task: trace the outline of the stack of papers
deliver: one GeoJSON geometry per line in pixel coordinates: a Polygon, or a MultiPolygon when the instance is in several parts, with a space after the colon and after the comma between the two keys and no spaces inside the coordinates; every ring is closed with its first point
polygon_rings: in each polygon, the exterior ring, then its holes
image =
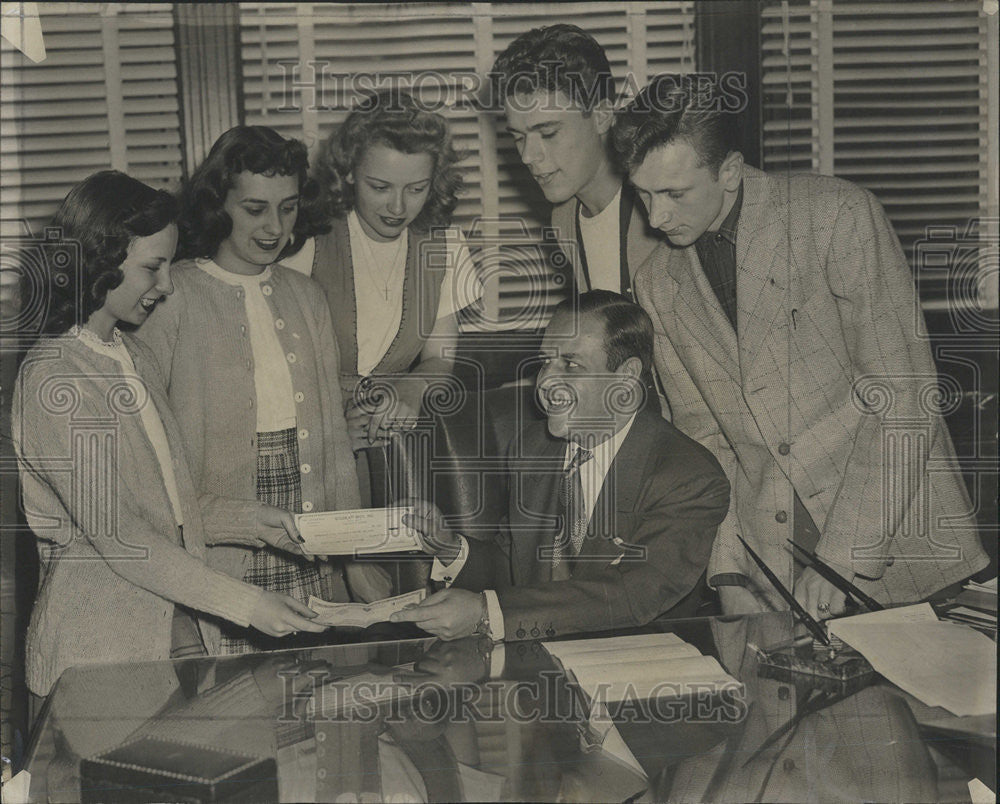
{"type": "Polygon", "coordinates": [[[996,713],[997,652],[995,643],[984,635],[964,625],[939,621],[928,603],[924,603],[828,621],[828,631],[861,653],[881,675],[929,706],[940,706],[959,716],[996,713]]]}
{"type": "Polygon", "coordinates": [[[650,634],[598,639],[543,643],[549,653],[560,661],[567,674],[572,676],[591,703],[612,703],[631,700],[645,700],[682,696],[694,693],[704,695],[707,690],[717,692],[727,687],[739,687],[740,683],[725,671],[714,657],[702,655],[699,650],[674,634],[650,634]]]}
{"type": "Polygon", "coordinates": [[[985,592],[986,593],[991,593],[995,600],[998,590],[998,578],[996,577],[984,583],[980,583],[970,580],[965,584],[964,588],[968,590],[985,592]]]}
{"type": "Polygon", "coordinates": [[[387,622],[391,614],[408,606],[422,602],[426,596],[426,589],[420,589],[397,596],[383,599],[368,604],[354,603],[332,603],[310,595],[307,606],[319,615],[312,621],[321,625],[364,628],[380,622],[387,622]]]}
{"type": "Polygon", "coordinates": [[[967,582],[962,591],[957,597],[954,605],[947,610],[946,617],[951,620],[965,623],[989,632],[996,633],[997,629],[997,577],[992,580],[982,584],[971,581],[967,582]]]}

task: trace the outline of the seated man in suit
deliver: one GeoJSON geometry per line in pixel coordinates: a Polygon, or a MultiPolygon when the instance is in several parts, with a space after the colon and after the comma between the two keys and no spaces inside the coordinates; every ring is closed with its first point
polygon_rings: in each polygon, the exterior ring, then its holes
{"type": "Polygon", "coordinates": [[[408,523],[420,533],[426,551],[437,556],[432,577],[449,585],[420,604],[392,615],[393,622],[409,621],[446,640],[484,632],[496,639],[522,639],[641,625],[667,612],[686,613],[681,606],[703,578],[717,528],[729,509],[729,484],[712,454],[659,417],[655,396],[646,391],[652,358],[653,332],[650,317],[637,305],[610,291],[597,290],[566,300],[556,308],[542,341],[542,364],[535,386],[547,420],[527,423],[509,447],[507,459],[508,502],[506,519],[491,540],[473,540],[450,530],[433,504],[418,501],[408,523]]]}

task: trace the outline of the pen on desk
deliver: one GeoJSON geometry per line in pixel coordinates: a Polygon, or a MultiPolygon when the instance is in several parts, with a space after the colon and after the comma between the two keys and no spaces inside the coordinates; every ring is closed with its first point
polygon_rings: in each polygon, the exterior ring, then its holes
{"type": "Polygon", "coordinates": [[[871,611],[882,611],[884,607],[834,570],[814,553],[808,551],[788,538],[789,543],[805,557],[810,561],[813,568],[818,574],[841,591],[852,597],[871,611]]]}
{"type": "Polygon", "coordinates": [[[805,610],[771,570],[748,544],[737,533],[737,538],[768,580],[814,637],[825,645],[829,645],[830,641],[822,626],[805,610]]]}

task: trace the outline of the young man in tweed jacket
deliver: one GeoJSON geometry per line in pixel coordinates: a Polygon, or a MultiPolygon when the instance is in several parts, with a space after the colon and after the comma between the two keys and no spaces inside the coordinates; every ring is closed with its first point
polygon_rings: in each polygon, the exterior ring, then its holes
{"type": "Polygon", "coordinates": [[[696,92],[678,76],[659,76],[615,120],[611,141],[654,226],[667,236],[636,274],[636,294],[656,326],[656,366],[675,426],[713,450],[733,484],[730,513],[720,529],[709,567],[709,582],[718,588],[727,613],[784,607],[780,599],[754,565],[736,536],[743,537],[814,616],[827,617],[843,611],[845,596],[810,569],[796,567],[787,539],[808,548],[872,596],[888,604],[918,600],[983,568],[987,562],[947,429],[934,402],[939,382],[927,343],[916,336],[920,310],[904,254],[881,206],[870,193],[843,180],[815,175],[774,176],[745,165],[736,145],[737,115],[715,89],[696,92]]]}

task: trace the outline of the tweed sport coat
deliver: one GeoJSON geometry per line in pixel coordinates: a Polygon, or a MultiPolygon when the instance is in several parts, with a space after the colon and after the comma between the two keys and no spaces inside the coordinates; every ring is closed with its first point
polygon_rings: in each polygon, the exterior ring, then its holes
{"type": "Polygon", "coordinates": [[[920,311],[906,257],[881,207],[870,193],[841,179],[812,175],[778,176],[744,168],[744,199],[737,230],[737,336],[707,281],[694,247],[658,246],[636,276],[637,298],[654,318],[656,365],[675,425],[713,451],[725,469],[733,487],[730,514],[720,528],[709,567],[709,581],[719,573],[743,573],[758,596],[785,608],[735,538],[742,534],[789,588],[795,571],[786,540],[792,536],[793,490],[797,492],[821,533],[816,553],[878,600],[896,603],[918,600],[981,569],[987,563],[949,433],[935,404],[939,382],[927,342],[917,338],[920,311]]]}
{"type": "Polygon", "coordinates": [[[551,581],[551,557],[545,557],[563,523],[558,498],[567,442],[548,436],[544,422],[532,422],[514,439],[508,453],[508,516],[491,541],[469,540],[469,556],[453,585],[476,591],[495,589],[504,618],[505,638],[511,640],[641,625],[671,610],[694,590],[705,571],[716,530],[728,510],[729,487],[722,470],[710,453],[657,415],[655,409],[640,410],[613,461],[589,521],[588,532],[578,556],[570,561],[570,579],[551,581]]]}

